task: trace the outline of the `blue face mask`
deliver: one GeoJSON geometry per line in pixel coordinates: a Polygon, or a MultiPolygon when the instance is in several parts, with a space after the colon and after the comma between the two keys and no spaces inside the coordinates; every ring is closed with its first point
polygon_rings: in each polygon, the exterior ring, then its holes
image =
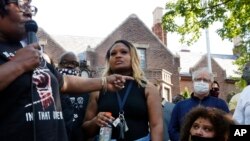
{"type": "Polygon", "coordinates": [[[200,95],[207,94],[209,91],[209,83],[201,81],[194,81],[194,86],[193,84],[194,90],[195,93],[200,95]]]}

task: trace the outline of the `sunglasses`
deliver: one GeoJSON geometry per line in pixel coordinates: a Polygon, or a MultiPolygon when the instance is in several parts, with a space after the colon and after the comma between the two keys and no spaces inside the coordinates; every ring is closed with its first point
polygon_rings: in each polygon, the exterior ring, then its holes
{"type": "Polygon", "coordinates": [[[37,14],[38,9],[34,6],[30,5],[30,4],[32,0],[7,0],[7,4],[13,3],[17,4],[17,5],[19,8],[21,12],[23,12],[30,11],[33,17],[34,16],[37,14]]]}
{"type": "Polygon", "coordinates": [[[219,88],[212,88],[212,90],[217,91],[219,91],[219,88]]]}

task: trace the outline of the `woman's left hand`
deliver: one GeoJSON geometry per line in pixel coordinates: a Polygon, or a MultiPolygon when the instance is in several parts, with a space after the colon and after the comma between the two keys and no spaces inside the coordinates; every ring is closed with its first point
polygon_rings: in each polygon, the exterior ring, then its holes
{"type": "Polygon", "coordinates": [[[114,122],[114,117],[113,117],[109,114],[106,113],[108,112],[99,112],[97,116],[96,115],[96,119],[95,123],[99,126],[101,127],[106,126],[109,124],[112,124],[113,120],[114,122]]]}

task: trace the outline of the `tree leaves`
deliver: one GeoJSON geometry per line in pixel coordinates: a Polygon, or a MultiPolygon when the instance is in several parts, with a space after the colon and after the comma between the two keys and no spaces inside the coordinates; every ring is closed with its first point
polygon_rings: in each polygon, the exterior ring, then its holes
{"type": "Polygon", "coordinates": [[[204,3],[206,1],[200,0],[174,0],[166,3],[166,12],[162,18],[162,22],[164,29],[168,32],[175,32],[182,36],[181,37],[180,42],[185,43],[189,46],[196,42],[200,38],[202,29],[206,29],[211,25],[216,22],[223,22],[223,27],[217,29],[218,35],[223,39],[227,39],[231,41],[238,37],[240,40],[239,44],[234,48],[234,52],[238,54],[238,58],[235,62],[239,67],[239,72],[241,72],[243,67],[246,62],[250,61],[250,52],[247,52],[247,48],[250,48],[250,0],[208,0],[204,3]]]}
{"type": "Polygon", "coordinates": [[[182,36],[183,43],[188,43],[190,45],[198,40],[200,36],[201,30],[207,28],[215,22],[223,22],[223,27],[217,30],[222,39],[228,39],[232,41],[232,39],[238,36],[244,37],[245,32],[249,33],[250,23],[250,12],[246,12],[250,10],[250,1],[246,0],[212,0],[208,1],[207,5],[201,5],[201,0],[178,0],[175,2],[171,1],[166,4],[166,11],[167,11],[163,17],[163,25],[164,29],[168,32],[176,32],[182,36]],[[184,22],[182,23],[177,23],[176,19],[179,19],[182,18],[184,22]],[[186,36],[190,36],[187,41],[185,38],[186,36]]]}

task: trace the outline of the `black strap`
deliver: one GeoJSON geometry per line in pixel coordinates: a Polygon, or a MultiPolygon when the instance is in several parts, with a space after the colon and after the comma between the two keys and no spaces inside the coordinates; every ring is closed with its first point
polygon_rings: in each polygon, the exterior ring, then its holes
{"type": "Polygon", "coordinates": [[[127,98],[132,86],[132,82],[134,81],[130,81],[127,88],[123,99],[121,101],[121,98],[118,92],[116,92],[118,103],[120,112],[123,112],[123,108],[125,104],[127,98]]]}

